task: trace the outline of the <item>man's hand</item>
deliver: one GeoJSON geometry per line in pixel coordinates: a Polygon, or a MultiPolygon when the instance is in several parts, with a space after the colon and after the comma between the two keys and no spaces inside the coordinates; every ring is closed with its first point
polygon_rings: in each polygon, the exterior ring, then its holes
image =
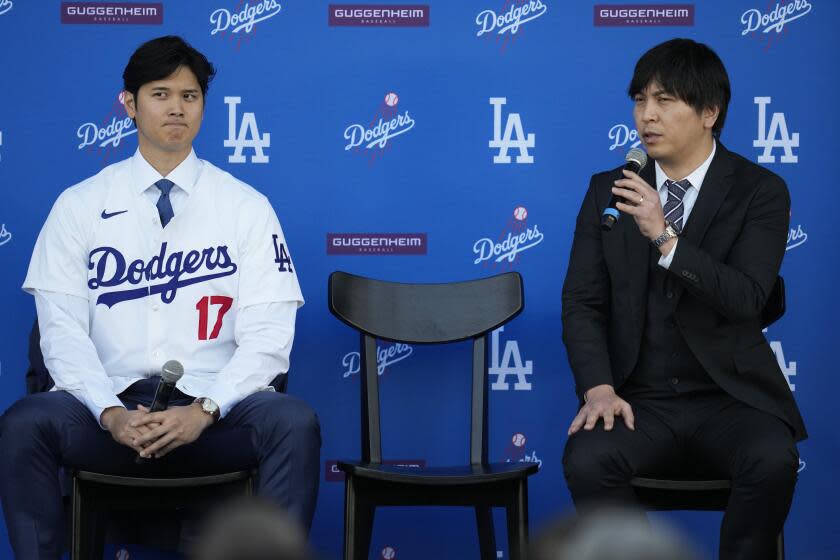
{"type": "Polygon", "coordinates": [[[136,441],[142,436],[148,433],[153,427],[145,425],[132,426],[132,424],[140,420],[149,413],[147,408],[141,406],[138,410],[130,411],[123,407],[116,406],[105,409],[101,415],[101,423],[111,434],[114,440],[133,449],[140,453],[144,448],[136,441]]]}
{"type": "Polygon", "coordinates": [[[151,457],[160,458],[180,446],[195,441],[207,427],[213,423],[212,417],[203,411],[198,403],[185,406],[176,406],[163,411],[150,413],[132,421],[131,427],[138,429],[145,427],[151,428],[148,432],[137,439],[136,444],[142,447],[140,454],[143,458],[151,457]]]}
{"type": "Polygon", "coordinates": [[[630,430],[634,430],[634,416],[630,405],[616,394],[612,386],[604,384],[593,387],[586,392],[587,402],[580,410],[570,426],[568,433],[569,437],[579,431],[581,427],[588,431],[593,429],[600,418],[604,419],[604,429],[608,431],[612,430],[615,416],[622,416],[626,425],[630,430]]]}
{"type": "Polygon", "coordinates": [[[633,216],[642,234],[650,240],[657,238],[664,230],[664,223],[665,219],[658,192],[647,183],[637,174],[627,170],[623,170],[625,178],[614,181],[616,186],[612,188],[612,193],[626,200],[617,202],[616,207],[620,211],[633,216]]]}

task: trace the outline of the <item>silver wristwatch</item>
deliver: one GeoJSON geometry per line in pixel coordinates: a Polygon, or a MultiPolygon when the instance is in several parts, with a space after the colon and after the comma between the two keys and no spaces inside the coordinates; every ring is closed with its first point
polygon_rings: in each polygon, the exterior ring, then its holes
{"type": "Polygon", "coordinates": [[[220,410],[218,405],[212,400],[208,398],[204,397],[200,397],[195,399],[194,403],[199,403],[203,412],[210,415],[213,419],[214,423],[219,420],[220,414],[220,410]]]}
{"type": "Polygon", "coordinates": [[[671,239],[678,237],[679,233],[674,225],[670,221],[666,220],[665,223],[665,231],[652,241],[653,245],[657,248],[660,248],[664,244],[671,239]]]}

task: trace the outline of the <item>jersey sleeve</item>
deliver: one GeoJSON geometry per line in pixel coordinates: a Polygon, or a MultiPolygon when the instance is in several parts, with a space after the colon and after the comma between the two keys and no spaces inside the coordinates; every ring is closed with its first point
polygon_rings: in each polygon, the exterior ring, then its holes
{"type": "Polygon", "coordinates": [[[37,239],[32,255],[26,278],[22,288],[29,293],[39,290],[65,294],[88,299],[87,281],[88,261],[86,234],[83,211],[72,192],[66,190],[56,201],[37,239]]]}
{"type": "Polygon", "coordinates": [[[267,199],[262,198],[259,205],[240,219],[244,226],[241,230],[239,244],[241,256],[240,260],[238,304],[239,309],[253,305],[276,302],[297,302],[299,308],[304,302],[298,281],[297,272],[277,216],[267,199]]]}

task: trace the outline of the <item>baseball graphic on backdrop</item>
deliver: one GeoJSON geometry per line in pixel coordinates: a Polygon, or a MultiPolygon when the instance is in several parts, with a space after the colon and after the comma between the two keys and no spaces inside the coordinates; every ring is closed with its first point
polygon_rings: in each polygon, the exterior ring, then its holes
{"type": "Polygon", "coordinates": [[[389,546],[387,546],[381,550],[381,558],[384,560],[393,560],[396,558],[396,554],[395,549],[389,546]]]}
{"type": "Polygon", "coordinates": [[[519,447],[523,447],[525,443],[526,439],[526,437],[521,433],[516,433],[512,438],[512,442],[514,446],[519,447]]]}
{"type": "Polygon", "coordinates": [[[385,101],[386,105],[390,107],[394,107],[397,105],[399,98],[397,94],[393,92],[389,92],[385,97],[385,101]]]}
{"type": "Polygon", "coordinates": [[[521,221],[526,219],[528,214],[526,208],[523,206],[519,206],[515,208],[513,215],[516,220],[521,221]]]}

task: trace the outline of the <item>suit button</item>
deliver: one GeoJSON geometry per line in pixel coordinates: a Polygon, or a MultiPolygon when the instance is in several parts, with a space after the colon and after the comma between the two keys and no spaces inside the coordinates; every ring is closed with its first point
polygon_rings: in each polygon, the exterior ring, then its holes
{"type": "Polygon", "coordinates": [[[668,291],[666,294],[666,298],[668,299],[672,299],[674,297],[674,293],[672,291],[668,291]]]}
{"type": "MultiPolygon", "coordinates": [[[[670,357],[673,359],[675,359],[680,355],[676,352],[673,352],[670,357]]],[[[675,377],[674,379],[676,379],[675,377]]]]}
{"type": "Polygon", "coordinates": [[[671,377],[670,380],[669,380],[672,385],[678,385],[680,380],[676,377],[671,377]]]}
{"type": "Polygon", "coordinates": [[[683,277],[689,277],[690,275],[689,271],[683,270],[681,274],[682,274],[683,277]]]}

